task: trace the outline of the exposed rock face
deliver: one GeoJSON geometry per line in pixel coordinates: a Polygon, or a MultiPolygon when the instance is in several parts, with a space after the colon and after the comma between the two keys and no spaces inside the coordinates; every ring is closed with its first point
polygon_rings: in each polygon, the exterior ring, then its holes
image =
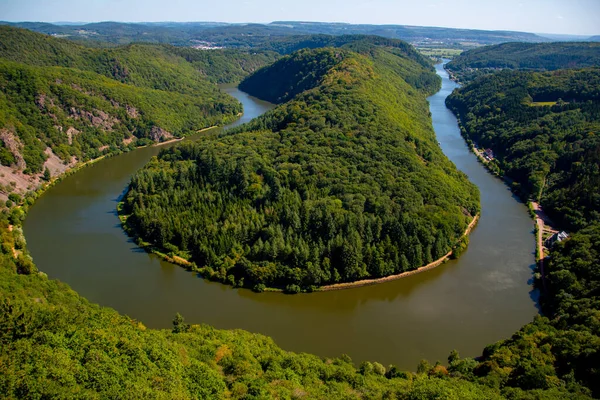
{"type": "Polygon", "coordinates": [[[18,169],[22,170],[26,168],[26,164],[21,152],[23,148],[23,144],[20,142],[19,138],[15,136],[13,132],[4,128],[0,130],[0,138],[4,143],[6,148],[14,155],[18,169]]]}
{"type": "Polygon", "coordinates": [[[129,116],[129,117],[134,118],[134,119],[139,117],[139,114],[136,108],[132,106],[128,105],[126,105],[126,111],[129,116]]]}
{"type": "Polygon", "coordinates": [[[39,94],[36,98],[35,102],[38,107],[38,108],[42,109],[45,108],[45,104],[46,96],[42,94],[39,94]]]}
{"type": "Polygon", "coordinates": [[[45,94],[40,94],[36,95],[35,103],[38,107],[41,110],[46,109],[48,108],[46,104],[48,102],[49,106],[53,107],[55,106],[54,99],[50,97],[49,99],[45,94]]]}
{"type": "Polygon", "coordinates": [[[12,191],[19,193],[25,193],[29,190],[35,189],[39,185],[39,180],[37,177],[23,174],[23,172],[12,167],[0,165],[0,185],[3,187],[0,190],[0,201],[6,201],[8,194],[12,191]],[[7,187],[11,189],[6,190],[7,187]]]}
{"type": "MultiPolygon", "coordinates": [[[[80,132],[76,129],[73,127],[69,127],[67,131],[66,132],[68,139],[68,143],[71,145],[73,141],[73,136],[79,134],[80,132]]],[[[61,130],[62,132],[62,129],[61,130]]]]}
{"type": "Polygon", "coordinates": [[[113,125],[119,122],[119,120],[106,113],[103,111],[95,109],[93,113],[84,110],[76,109],[75,107],[71,107],[69,111],[72,118],[77,120],[81,118],[89,121],[95,127],[100,128],[106,131],[112,131],[113,125]]]}
{"type": "Polygon", "coordinates": [[[169,132],[159,127],[155,126],[151,130],[150,134],[150,138],[155,141],[157,142],[162,140],[167,139],[173,138],[173,135],[169,132]]]}

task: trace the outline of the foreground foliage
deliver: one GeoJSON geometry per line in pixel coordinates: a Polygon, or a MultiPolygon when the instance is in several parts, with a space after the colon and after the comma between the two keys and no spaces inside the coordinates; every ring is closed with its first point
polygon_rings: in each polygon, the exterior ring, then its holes
{"type": "MultiPolygon", "coordinates": [[[[450,354],[447,368],[439,363],[432,365],[423,360],[415,373],[400,371],[394,365],[384,366],[376,362],[364,362],[357,368],[348,356],[331,359],[283,351],[268,337],[239,330],[217,330],[205,325],[188,325],[179,314],[174,317],[172,330],[154,330],[111,309],[91,304],[62,283],[49,279],[35,268],[28,254],[20,226],[25,210],[35,199],[35,194],[28,194],[21,207],[0,213],[0,233],[2,237],[0,258],[0,398],[130,398],[227,399],[307,398],[328,399],[481,399],[524,398],[587,399],[586,390],[577,384],[580,374],[561,376],[566,382],[549,374],[552,368],[539,362],[552,362],[552,358],[538,356],[547,353],[547,343],[542,343],[537,351],[538,335],[528,341],[535,347],[525,347],[519,342],[513,353],[531,354],[530,363],[507,364],[506,357],[489,355],[484,365],[470,358],[461,359],[456,351],[450,354]],[[528,366],[524,380],[506,378],[506,374],[520,364],[528,366]],[[501,368],[487,368],[494,363],[505,362],[501,368]]],[[[588,357],[589,344],[583,336],[581,346],[560,353],[566,357],[581,349],[580,357],[588,357]]],[[[592,357],[587,364],[592,372],[596,361],[592,357]]],[[[571,363],[578,359],[566,358],[571,363]]]]}
{"type": "Polygon", "coordinates": [[[434,91],[439,83],[429,65],[425,66],[391,48],[359,43],[364,55],[341,49],[304,50],[286,57],[244,81],[242,87],[261,98],[287,102],[235,131],[164,151],[133,178],[124,205],[128,228],[153,245],[194,261],[206,277],[228,283],[263,290],[265,286],[282,288],[292,293],[322,285],[390,275],[417,268],[445,255],[464,233],[466,227],[479,209],[478,191],[446,158],[437,144],[427,112],[426,94],[434,91]],[[422,75],[428,78],[409,85],[404,78],[404,70],[410,70],[409,77],[422,75]]]}

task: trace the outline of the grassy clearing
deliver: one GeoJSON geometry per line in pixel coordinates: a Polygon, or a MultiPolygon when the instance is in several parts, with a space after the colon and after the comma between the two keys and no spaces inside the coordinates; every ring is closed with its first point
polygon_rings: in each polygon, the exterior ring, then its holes
{"type": "Polygon", "coordinates": [[[548,102],[532,102],[526,103],[531,107],[540,107],[549,106],[553,106],[558,102],[554,101],[550,101],[548,102]]]}
{"type": "Polygon", "coordinates": [[[416,48],[422,55],[429,57],[435,57],[452,58],[458,56],[464,51],[460,49],[442,48],[416,48]]]}

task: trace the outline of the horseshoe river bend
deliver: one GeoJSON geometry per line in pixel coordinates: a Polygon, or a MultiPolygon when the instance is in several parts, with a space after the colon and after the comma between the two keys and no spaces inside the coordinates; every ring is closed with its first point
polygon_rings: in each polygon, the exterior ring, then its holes
{"type": "MultiPolygon", "coordinates": [[[[207,281],[140,249],[122,230],[116,212],[116,204],[126,189],[132,175],[162,148],[148,147],[102,160],[67,177],[47,191],[30,210],[23,227],[29,249],[39,269],[52,278],[61,280],[92,302],[111,307],[154,328],[169,328],[176,312],[182,313],[188,323],[204,323],[223,329],[242,329],[271,336],[285,350],[313,353],[323,357],[332,357],[346,353],[357,363],[366,360],[377,361],[385,365],[392,363],[403,369],[414,370],[421,359],[445,361],[450,351],[455,348],[464,356],[478,356],[486,345],[510,336],[536,314],[536,293],[532,290],[535,244],[532,224],[525,205],[519,202],[504,183],[487,172],[470,151],[462,138],[455,118],[445,105],[445,99],[455,87],[440,63],[436,68],[442,79],[442,90],[429,98],[434,129],[443,151],[479,188],[481,193],[481,218],[470,236],[470,245],[458,260],[452,260],[435,269],[390,282],[345,290],[286,296],[279,293],[257,293],[207,281]]],[[[229,86],[225,90],[243,103],[245,114],[235,125],[248,121],[273,107],[229,86]]]]}

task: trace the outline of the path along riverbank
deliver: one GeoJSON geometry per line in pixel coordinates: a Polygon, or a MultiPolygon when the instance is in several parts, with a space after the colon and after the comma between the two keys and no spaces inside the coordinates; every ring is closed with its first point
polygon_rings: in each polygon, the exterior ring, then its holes
{"type": "MultiPolygon", "coordinates": [[[[328,285],[320,287],[317,291],[327,291],[348,289],[353,288],[372,285],[388,282],[403,278],[423,272],[433,269],[441,265],[446,261],[449,260],[453,253],[452,249],[444,256],[426,265],[413,270],[380,278],[362,280],[351,282],[328,285]]],[[[476,215],[472,220],[461,237],[461,239],[469,234],[475,226],[480,216],[476,215]]]]}

